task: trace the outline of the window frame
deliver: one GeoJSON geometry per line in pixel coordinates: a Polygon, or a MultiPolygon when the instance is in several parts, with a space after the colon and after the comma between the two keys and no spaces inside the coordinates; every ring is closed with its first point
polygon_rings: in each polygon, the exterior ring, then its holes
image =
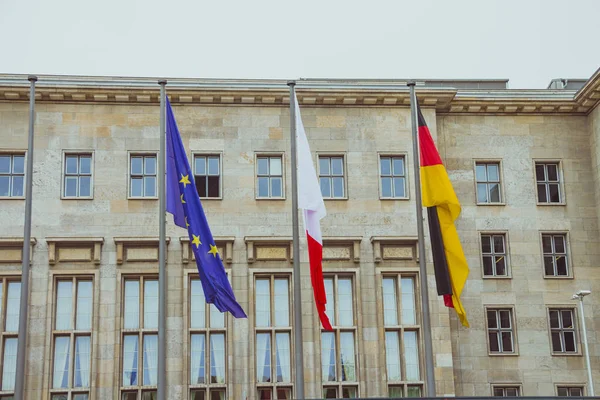
{"type": "MultiPolygon", "coordinates": [[[[347,164],[347,152],[316,152],[316,166],[315,170],[317,175],[317,179],[320,187],[320,180],[321,176],[320,169],[320,157],[329,158],[342,158],[343,175],[342,173],[343,180],[344,196],[340,197],[328,197],[322,196],[323,200],[326,201],[332,201],[347,200],[349,199],[348,192],[348,184],[349,176],[347,164]]],[[[322,176],[329,177],[335,176],[330,174],[331,175],[324,175],[322,176]]]]}
{"type": "Polygon", "coordinates": [[[259,390],[269,389],[272,391],[271,399],[277,399],[277,389],[290,389],[292,398],[295,398],[295,351],[294,334],[293,277],[292,273],[281,271],[273,271],[267,272],[261,271],[257,271],[251,275],[253,287],[253,295],[252,314],[254,330],[252,339],[254,356],[251,361],[252,365],[251,370],[253,374],[254,390],[258,398],[259,390]],[[290,342],[290,382],[277,382],[275,378],[277,373],[276,354],[276,333],[288,333],[290,342]],[[261,333],[267,333],[270,335],[271,353],[271,382],[258,382],[257,376],[256,363],[258,354],[257,343],[257,335],[261,333]],[[275,326],[274,322],[275,314],[275,279],[286,279],[288,282],[288,298],[289,326],[275,326]],[[270,326],[257,326],[256,319],[257,306],[256,295],[256,280],[269,280],[270,312],[270,326]]]}
{"type": "MultiPolygon", "coordinates": [[[[377,152],[378,172],[378,176],[379,198],[381,200],[389,201],[406,200],[410,200],[410,185],[409,176],[410,176],[408,164],[408,152],[377,152]],[[403,177],[405,184],[404,183],[405,196],[401,197],[384,197],[383,192],[381,164],[381,158],[403,158],[404,162],[404,176],[397,175],[399,177],[403,177]]],[[[390,177],[394,178],[393,170],[390,177]]]]}
{"type": "Polygon", "coordinates": [[[582,383],[557,383],[559,384],[555,384],[555,392],[557,397],[583,397],[587,396],[586,391],[586,384],[582,383]],[[581,396],[571,396],[570,391],[573,389],[580,389],[581,391],[581,396]],[[560,396],[558,392],[561,389],[567,389],[569,392],[568,396],[560,396]]]}
{"type": "Polygon", "coordinates": [[[357,398],[361,396],[360,356],[361,351],[359,338],[360,312],[358,308],[359,302],[358,278],[356,273],[352,272],[338,271],[323,271],[323,279],[333,279],[334,304],[333,317],[333,321],[329,320],[334,331],[325,331],[321,325],[320,320],[317,322],[319,342],[314,344],[318,345],[320,357],[319,364],[321,373],[320,378],[321,383],[320,392],[323,396],[324,389],[335,388],[337,392],[338,398],[342,398],[343,387],[351,387],[356,389],[357,398]],[[353,326],[341,326],[337,324],[339,313],[338,283],[339,279],[350,279],[351,283],[353,322],[353,326]],[[341,333],[353,332],[354,351],[355,381],[342,381],[341,344],[341,333]],[[323,381],[322,349],[323,343],[322,333],[334,333],[336,365],[336,381],[323,381]]]}
{"type": "MultiPolygon", "coordinates": [[[[158,173],[159,175],[158,166],[158,151],[128,151],[127,168],[128,173],[127,176],[127,200],[158,200],[158,173]],[[153,156],[156,160],[156,174],[154,175],[155,179],[155,196],[132,196],[131,189],[132,176],[131,165],[132,158],[137,157],[151,157],[153,156]]],[[[143,174],[135,176],[138,177],[153,176],[143,174]]]]}
{"type": "MultiPolygon", "coordinates": [[[[481,273],[482,279],[501,280],[508,279],[512,279],[512,274],[509,239],[509,232],[500,230],[483,230],[478,232],[479,248],[479,252],[481,267],[481,273]],[[490,255],[494,256],[500,254],[495,252],[491,253],[483,253],[483,236],[503,236],[504,242],[504,251],[506,275],[486,275],[485,272],[484,255],[490,255]]],[[[497,268],[493,268],[495,274],[497,268]]]]}
{"type": "MultiPolygon", "coordinates": [[[[140,272],[135,273],[119,274],[120,289],[120,300],[119,309],[120,313],[119,340],[119,367],[115,368],[117,383],[116,390],[118,394],[118,399],[122,399],[125,393],[137,393],[137,398],[141,399],[142,393],[147,392],[157,392],[157,385],[145,385],[143,377],[144,337],[150,335],[154,335],[158,336],[158,326],[155,328],[144,328],[145,307],[144,300],[144,290],[146,281],[158,281],[158,272],[140,272]],[[124,341],[124,336],[137,336],[138,343],[137,366],[138,384],[134,386],[123,386],[124,341]],[[138,300],[138,328],[125,328],[124,320],[125,316],[125,303],[126,281],[136,281],[139,283],[138,300]]],[[[158,313],[158,307],[158,303],[156,311],[158,313]]]]}
{"type": "Polygon", "coordinates": [[[9,186],[9,196],[0,196],[0,200],[21,200],[25,199],[27,181],[26,183],[27,165],[27,151],[22,149],[0,149],[0,156],[7,156],[11,157],[11,171],[14,162],[13,159],[14,156],[23,156],[24,158],[23,174],[14,174],[11,172],[7,174],[2,174],[2,176],[9,176],[11,183],[9,186]],[[10,194],[12,191],[12,177],[16,175],[19,176],[23,175],[23,196],[11,196],[10,194]]]}
{"type": "MultiPolygon", "coordinates": [[[[579,327],[579,314],[575,305],[562,305],[546,305],[546,317],[548,329],[550,352],[551,356],[565,357],[578,356],[582,356],[582,346],[579,327]],[[551,311],[559,311],[559,313],[567,310],[572,312],[574,338],[576,351],[572,352],[563,351],[563,352],[553,350],[552,336],[553,328],[551,327],[550,314],[551,311]]],[[[571,331],[571,329],[559,328],[557,330],[561,333],[565,331],[571,331]]],[[[559,317],[562,324],[562,316],[559,317]]],[[[563,338],[560,342],[564,342],[563,338]]]]}
{"type": "MultiPolygon", "coordinates": [[[[542,158],[533,158],[533,171],[534,193],[537,206],[566,206],[565,180],[563,170],[563,160],[559,158],[554,159],[542,158]],[[538,182],[536,174],[536,164],[557,164],[558,182],[559,190],[560,202],[541,202],[538,195],[537,188],[538,182]]],[[[541,183],[546,183],[549,181],[545,181],[541,183]]],[[[546,193],[548,194],[548,190],[546,193]]]]}
{"type": "MultiPolygon", "coordinates": [[[[517,330],[515,306],[514,305],[500,304],[492,304],[488,305],[484,305],[484,318],[486,337],[487,348],[488,356],[497,357],[504,357],[508,356],[510,357],[519,356],[519,351],[517,330]],[[504,311],[509,310],[511,319],[511,326],[510,331],[512,334],[512,338],[513,352],[502,352],[504,351],[494,352],[491,351],[490,332],[487,315],[488,311],[495,311],[497,320],[499,322],[499,311],[504,311]]],[[[499,333],[509,330],[506,328],[500,328],[498,324],[498,327],[492,329],[499,333]]]]}
{"type": "MultiPolygon", "coordinates": [[[[568,231],[551,231],[545,230],[539,232],[539,244],[540,248],[541,258],[542,275],[544,279],[574,279],[574,275],[570,247],[570,236],[568,231]],[[543,239],[544,235],[558,236],[560,235],[564,236],[565,244],[565,256],[567,268],[567,275],[546,275],[545,262],[544,258],[546,253],[544,253],[543,243],[543,239]]],[[[553,238],[552,247],[555,248],[554,239],[553,238]]],[[[556,254],[553,250],[552,256],[554,257],[556,254]]]]}
{"type": "MultiPolygon", "coordinates": [[[[263,201],[278,200],[276,201],[286,200],[286,167],[285,152],[279,152],[259,151],[254,153],[254,178],[255,196],[255,200],[259,200],[263,201]],[[270,193],[271,191],[271,186],[269,185],[269,197],[259,197],[259,189],[258,180],[259,176],[258,169],[258,162],[259,158],[274,158],[276,157],[281,158],[281,164],[282,172],[281,170],[282,186],[282,197],[272,197],[270,193]]],[[[268,175],[259,175],[261,176],[276,177],[279,175],[271,175],[270,170],[268,175]]]]}
{"type": "MultiPolygon", "coordinates": [[[[94,150],[63,150],[62,155],[61,184],[61,200],[92,200],[94,197],[94,181],[95,163],[94,150]],[[90,196],[67,196],[65,192],[66,188],[66,176],[73,176],[78,178],[82,176],[90,176],[90,196]],[[78,156],[78,170],[77,174],[71,174],[67,175],[66,170],[66,160],[68,156],[78,156]],[[81,156],[90,156],[90,174],[81,174],[79,171],[79,160],[81,156]]],[[[78,183],[78,191],[79,189],[79,181],[78,183]]]]}
{"type": "Polygon", "coordinates": [[[48,390],[50,399],[55,395],[67,395],[67,399],[72,399],[74,395],[81,394],[87,394],[90,400],[92,397],[92,386],[94,379],[95,368],[94,367],[95,339],[94,324],[96,317],[96,304],[94,300],[97,298],[97,278],[96,274],[86,274],[59,273],[51,275],[51,283],[52,287],[51,292],[52,297],[51,304],[51,332],[49,345],[50,355],[50,365],[48,390]],[[89,337],[90,345],[89,385],[87,388],[81,387],[74,387],[75,361],[75,353],[76,339],[79,337],[89,337]],[[55,344],[58,337],[69,337],[69,372],[67,388],[53,388],[55,355],[55,344]],[[71,309],[71,317],[73,324],[71,329],[61,330],[56,328],[58,299],[58,282],[72,282],[71,309]],[[91,317],[90,329],[85,330],[77,329],[77,318],[78,300],[77,295],[79,282],[91,282],[92,286],[91,301],[91,317]]]}
{"type": "MultiPolygon", "coordinates": [[[[8,339],[16,339],[18,344],[18,331],[6,331],[6,316],[8,296],[8,284],[14,282],[21,283],[21,275],[0,275],[0,282],[2,285],[2,290],[0,293],[0,339],[0,398],[14,396],[14,390],[5,390],[2,388],[3,372],[4,374],[5,341],[8,339]]],[[[12,382],[14,387],[16,382],[12,382]]]]}
{"type": "MultiPolygon", "coordinates": [[[[473,170],[475,197],[475,202],[477,206],[506,206],[506,198],[504,185],[503,166],[502,159],[486,158],[473,158],[473,170]],[[496,164],[498,165],[499,183],[499,190],[500,202],[480,202],[478,198],[478,191],[477,187],[478,183],[477,176],[477,164],[486,164],[486,176],[487,174],[487,165],[496,164]]],[[[481,182],[489,185],[490,181],[481,182]]],[[[489,195],[489,188],[486,194],[489,195]]]]}
{"type": "MultiPolygon", "coordinates": [[[[223,151],[191,151],[192,167],[192,173],[195,179],[197,175],[196,170],[196,157],[219,157],[219,195],[215,197],[200,197],[201,200],[223,200],[223,184],[224,180],[223,167],[223,151]]],[[[209,176],[207,172],[207,175],[198,175],[199,176],[209,176]]],[[[211,176],[215,175],[210,175],[211,176]]]]}
{"type": "Polygon", "coordinates": [[[517,396],[515,397],[520,397],[524,396],[523,392],[522,385],[521,383],[494,383],[496,384],[491,384],[491,397],[510,397],[505,395],[501,396],[495,396],[494,394],[494,390],[497,389],[516,389],[517,391],[517,396]]]}

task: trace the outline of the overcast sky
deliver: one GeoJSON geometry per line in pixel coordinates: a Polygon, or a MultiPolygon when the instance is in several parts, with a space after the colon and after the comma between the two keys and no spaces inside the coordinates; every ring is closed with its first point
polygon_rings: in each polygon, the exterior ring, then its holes
{"type": "Polygon", "coordinates": [[[588,78],[600,65],[600,0],[314,0],[248,0],[244,1],[156,0],[0,0],[0,73],[19,73],[210,78],[437,78],[453,79],[478,78],[508,78],[510,88],[545,88],[552,78],[588,78]]]}

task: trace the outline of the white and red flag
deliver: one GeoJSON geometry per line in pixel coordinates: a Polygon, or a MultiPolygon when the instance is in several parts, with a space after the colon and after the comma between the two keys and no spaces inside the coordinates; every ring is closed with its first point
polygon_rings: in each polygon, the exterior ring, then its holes
{"type": "Polygon", "coordinates": [[[297,142],[298,207],[303,210],[303,220],[307,238],[311,279],[316,306],[323,329],[332,330],[330,322],[326,313],[326,305],[327,301],[323,278],[322,265],[323,242],[320,225],[320,220],[326,216],[326,210],[322,196],[321,191],[301,117],[297,98],[294,96],[295,108],[295,118],[297,142]]]}

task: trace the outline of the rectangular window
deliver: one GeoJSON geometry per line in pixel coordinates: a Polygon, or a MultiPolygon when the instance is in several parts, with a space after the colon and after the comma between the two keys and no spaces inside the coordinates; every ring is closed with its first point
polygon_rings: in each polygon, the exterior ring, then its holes
{"type": "Polygon", "coordinates": [[[487,320],[487,327],[489,343],[489,352],[493,354],[515,354],[514,342],[513,313],[512,309],[490,309],[492,308],[486,310],[487,320]]]}
{"type": "Polygon", "coordinates": [[[157,191],[157,166],[156,155],[134,155],[133,153],[130,157],[130,197],[135,198],[143,198],[147,197],[151,198],[156,197],[157,191]]]}
{"type": "Polygon", "coordinates": [[[0,354],[2,363],[0,365],[0,390],[10,396],[10,392],[14,391],[15,380],[16,376],[16,364],[18,337],[18,328],[21,282],[12,278],[0,277],[0,321],[5,321],[0,326],[0,354]]]}
{"type": "Polygon", "coordinates": [[[323,398],[346,398],[358,397],[358,380],[356,362],[356,339],[357,329],[354,310],[354,294],[353,281],[351,277],[340,275],[334,275],[324,279],[327,300],[326,313],[333,327],[333,332],[321,331],[321,338],[323,398]]]}
{"type": "Polygon", "coordinates": [[[201,198],[221,198],[221,176],[220,155],[194,155],[194,177],[196,186],[198,193],[201,198]]]}
{"type": "Polygon", "coordinates": [[[415,276],[400,274],[382,276],[382,284],[385,336],[385,348],[389,397],[420,397],[422,387],[418,338],[420,331],[420,327],[417,320],[415,276]]]}
{"type": "Polygon", "coordinates": [[[508,268],[506,244],[506,234],[486,234],[481,234],[481,249],[483,266],[484,277],[509,277],[508,268]]]}
{"type": "Polygon", "coordinates": [[[276,156],[257,156],[257,198],[272,198],[279,199],[284,198],[283,177],[283,158],[280,154],[276,156]]]}
{"type": "Polygon", "coordinates": [[[93,183],[92,176],[92,154],[65,154],[64,167],[63,197],[68,198],[88,198],[92,197],[92,187],[93,183]]]}
{"type": "Polygon", "coordinates": [[[55,302],[53,328],[53,361],[51,395],[52,399],[73,398],[79,396],[86,399],[89,395],[91,368],[91,340],[93,297],[93,284],[90,278],[61,278],[56,281],[55,290],[55,302]]]}
{"type": "Polygon", "coordinates": [[[381,198],[388,199],[407,198],[406,183],[405,156],[381,156],[380,161],[381,198]]]}
{"type": "Polygon", "coordinates": [[[189,318],[190,352],[189,356],[190,364],[190,399],[225,399],[226,389],[226,375],[227,367],[225,314],[220,312],[214,305],[206,303],[201,281],[193,277],[190,281],[189,308],[190,312],[189,318]]]}
{"type": "Polygon", "coordinates": [[[537,188],[537,193],[538,203],[555,204],[563,203],[563,196],[561,192],[560,166],[558,162],[535,162],[535,169],[537,188]]]}
{"type": "Polygon", "coordinates": [[[157,384],[158,350],[158,280],[154,277],[144,276],[140,277],[126,277],[123,283],[122,311],[123,319],[122,332],[121,399],[155,399],[157,393],[154,388],[157,384]]]}
{"type": "Polygon", "coordinates": [[[574,309],[556,309],[549,309],[549,322],[551,337],[552,352],[555,354],[573,354],[578,352],[578,347],[576,335],[574,309]]]}
{"type": "Polygon", "coordinates": [[[24,168],[25,154],[0,154],[0,197],[24,197],[24,168]]]}
{"type": "Polygon", "coordinates": [[[291,325],[290,288],[290,278],[283,276],[258,276],[255,281],[255,322],[256,376],[258,399],[292,399],[291,325]]]}
{"type": "Polygon", "coordinates": [[[502,195],[500,177],[500,162],[477,162],[475,166],[476,170],[477,204],[497,204],[502,202],[502,195]]]}
{"type": "Polygon", "coordinates": [[[493,396],[496,397],[517,397],[521,395],[519,386],[495,386],[492,388],[493,396]]]}
{"type": "Polygon", "coordinates": [[[344,156],[319,156],[318,159],[319,163],[318,168],[319,181],[323,198],[330,199],[346,198],[345,189],[345,177],[344,156]]]}
{"type": "Polygon", "coordinates": [[[544,265],[544,272],[546,277],[568,277],[570,274],[567,253],[567,245],[566,234],[542,234],[542,242],[544,265]]]}
{"type": "Polygon", "coordinates": [[[562,397],[582,397],[584,392],[583,391],[583,386],[558,386],[557,389],[557,396],[562,397]]]}

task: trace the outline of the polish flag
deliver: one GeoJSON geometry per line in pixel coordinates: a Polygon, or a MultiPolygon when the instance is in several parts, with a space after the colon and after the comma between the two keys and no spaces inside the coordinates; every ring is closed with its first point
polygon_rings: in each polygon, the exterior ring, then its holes
{"type": "Polygon", "coordinates": [[[297,98],[294,98],[295,104],[295,116],[297,147],[298,206],[303,212],[303,219],[307,237],[310,268],[310,272],[316,306],[324,330],[333,330],[326,314],[326,306],[327,302],[322,270],[322,261],[323,243],[320,225],[320,220],[326,216],[326,210],[322,196],[321,191],[301,117],[297,98]]]}

